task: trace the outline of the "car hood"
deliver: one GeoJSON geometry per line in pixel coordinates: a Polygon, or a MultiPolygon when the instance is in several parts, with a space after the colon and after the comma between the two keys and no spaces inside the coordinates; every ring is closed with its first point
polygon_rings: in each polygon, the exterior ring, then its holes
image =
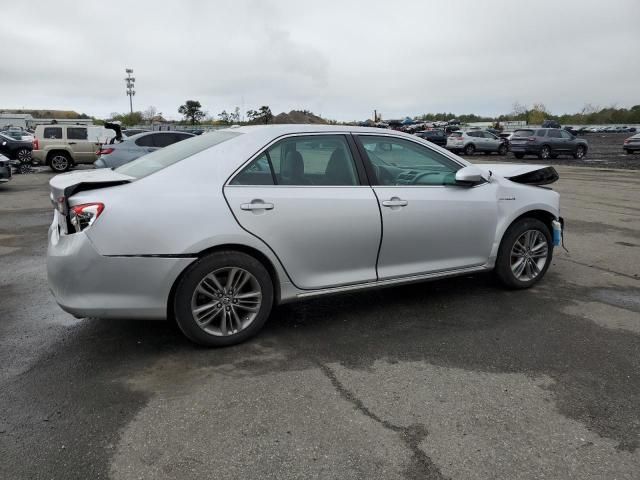
{"type": "Polygon", "coordinates": [[[534,185],[545,185],[553,183],[560,178],[554,167],[542,165],[512,164],[476,164],[475,166],[479,168],[515,182],[520,183],[534,185]]]}
{"type": "Polygon", "coordinates": [[[119,173],[109,169],[96,169],[98,170],[80,171],[57,175],[50,180],[51,199],[54,204],[62,213],[66,213],[68,198],[74,194],[86,190],[90,190],[124,184],[136,179],[130,176],[119,173]]]}

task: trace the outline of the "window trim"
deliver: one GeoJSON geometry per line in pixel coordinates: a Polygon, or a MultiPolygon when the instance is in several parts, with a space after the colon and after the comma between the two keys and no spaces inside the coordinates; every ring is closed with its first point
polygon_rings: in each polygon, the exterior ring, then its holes
{"type": "MultiPolygon", "coordinates": [[[[354,138],[357,146],[359,155],[365,167],[369,180],[369,185],[374,188],[445,188],[454,186],[456,185],[378,185],[379,182],[374,169],[370,162],[363,144],[359,137],[371,136],[376,137],[385,136],[390,138],[403,140],[417,144],[432,151],[433,152],[446,158],[457,164],[461,169],[469,165],[462,163],[457,159],[449,155],[443,153],[422,142],[418,141],[399,135],[387,134],[383,132],[379,133],[367,132],[351,132],[354,138]]],[[[474,188],[488,184],[488,182],[484,182],[470,188],[474,188]]],[[[432,143],[425,140],[424,142],[432,143]]]]}
{"type": "Polygon", "coordinates": [[[300,132],[283,134],[273,139],[231,173],[223,185],[223,189],[228,187],[237,188],[340,188],[357,188],[370,187],[363,163],[363,161],[356,149],[356,145],[349,131],[328,131],[326,132],[300,132]],[[342,136],[351,154],[356,170],[356,180],[359,182],[355,185],[286,185],[278,184],[268,151],[273,146],[277,143],[288,138],[299,137],[322,136],[328,135],[335,136],[342,136]],[[266,152],[274,185],[247,185],[231,184],[232,181],[249,165],[260,157],[264,153],[266,152]]]}

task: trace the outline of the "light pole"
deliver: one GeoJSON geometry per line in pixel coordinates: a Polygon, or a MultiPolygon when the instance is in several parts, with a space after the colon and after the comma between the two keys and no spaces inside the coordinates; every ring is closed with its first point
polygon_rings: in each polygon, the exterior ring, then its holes
{"type": "Polygon", "coordinates": [[[127,90],[126,88],[126,93],[129,97],[130,101],[130,113],[133,114],[132,102],[132,98],[135,94],[134,85],[135,87],[135,77],[132,77],[133,69],[126,68],[127,77],[125,79],[127,90]]]}

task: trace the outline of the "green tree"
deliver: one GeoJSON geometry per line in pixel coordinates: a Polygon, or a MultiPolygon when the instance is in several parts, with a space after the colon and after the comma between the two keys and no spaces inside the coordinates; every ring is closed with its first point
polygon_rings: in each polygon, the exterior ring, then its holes
{"type": "Polygon", "coordinates": [[[187,100],[184,104],[179,107],[178,112],[184,116],[185,120],[190,122],[193,126],[198,123],[207,115],[203,110],[202,112],[202,107],[199,101],[191,100],[187,100]]]}
{"type": "Polygon", "coordinates": [[[267,124],[271,122],[273,118],[273,115],[271,111],[269,106],[262,106],[257,110],[251,110],[247,111],[247,116],[250,120],[251,123],[262,123],[267,124]]]}

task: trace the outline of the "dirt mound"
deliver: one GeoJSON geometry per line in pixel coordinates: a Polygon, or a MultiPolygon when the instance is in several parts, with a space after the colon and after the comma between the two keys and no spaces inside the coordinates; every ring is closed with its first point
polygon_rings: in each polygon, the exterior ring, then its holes
{"type": "Polygon", "coordinates": [[[302,111],[297,110],[293,110],[288,113],[283,112],[277,115],[273,119],[273,123],[278,124],[325,124],[328,122],[326,120],[316,115],[309,111],[304,110],[302,111]]]}

